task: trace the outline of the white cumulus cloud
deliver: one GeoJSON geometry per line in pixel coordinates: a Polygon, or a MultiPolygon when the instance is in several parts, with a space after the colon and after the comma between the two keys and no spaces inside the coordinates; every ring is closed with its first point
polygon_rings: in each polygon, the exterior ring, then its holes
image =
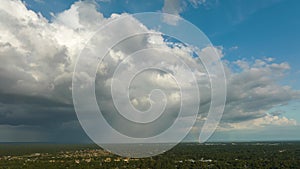
{"type": "MultiPolygon", "coordinates": [[[[14,136],[7,134],[4,128],[15,133],[22,127],[11,127],[14,126],[25,126],[24,131],[35,128],[29,132],[32,137],[39,137],[55,138],[55,128],[59,129],[62,125],[73,124],[76,119],[72,103],[71,86],[72,77],[76,58],[88,39],[103,25],[121,16],[116,13],[106,19],[101,12],[97,11],[96,4],[83,1],[76,2],[68,9],[55,15],[52,21],[47,20],[40,14],[28,9],[24,3],[19,0],[6,0],[0,2],[0,129],[1,140],[13,140],[14,136]],[[49,126],[54,128],[51,136],[41,136],[42,130],[48,131],[49,126]]],[[[294,120],[285,117],[268,115],[266,112],[275,106],[286,104],[290,101],[299,98],[299,92],[288,86],[281,85],[277,82],[285,76],[290,67],[288,63],[277,63],[271,58],[255,60],[253,64],[243,60],[232,62],[226,61],[221,48],[211,46],[198,51],[198,55],[203,59],[212,52],[217,51],[222,58],[227,79],[228,95],[223,121],[230,128],[242,128],[252,122],[254,126],[273,125],[286,125],[297,124],[294,120]],[[240,71],[236,72],[232,70],[232,65],[240,67],[240,71]]],[[[201,105],[199,113],[205,117],[209,107],[211,98],[209,79],[200,59],[192,57],[193,48],[184,46],[179,44],[172,47],[164,41],[157,31],[158,35],[141,36],[130,39],[112,49],[108,55],[99,66],[96,81],[96,92],[101,96],[100,100],[106,113],[113,111],[114,107],[111,102],[109,85],[116,66],[126,58],[131,52],[146,46],[155,46],[160,45],[163,50],[177,55],[168,61],[165,67],[170,73],[159,71],[149,71],[133,80],[130,95],[131,103],[142,111],[149,108],[151,99],[149,95],[153,88],[158,87],[166,92],[166,98],[170,105],[166,107],[170,112],[178,109],[180,96],[178,92],[178,87],[171,75],[181,74],[180,78],[185,80],[182,85],[188,90],[191,86],[191,79],[187,77],[189,71],[175,60],[179,58],[188,63],[192,63],[196,66],[191,68],[197,79],[201,96],[201,105]]],[[[129,32],[142,32],[148,29],[136,19],[130,18],[114,30],[107,30],[95,44],[99,46],[99,50],[110,41],[114,41],[120,31],[129,32]]],[[[166,55],[160,50],[154,50],[150,53],[145,53],[145,57],[126,60],[127,67],[133,70],[136,64],[150,63],[154,65],[162,64],[161,58],[166,55]]],[[[166,0],[163,12],[179,15],[184,9],[180,1],[174,1],[166,0]]],[[[192,0],[191,3],[196,6],[203,4],[205,0],[199,1],[192,0]]],[[[194,92],[190,91],[184,99],[188,100],[193,98],[194,92]]],[[[123,79],[116,79],[121,83],[123,79]]],[[[218,78],[213,75],[209,78],[218,78]]],[[[216,75],[221,72],[214,72],[216,75]]],[[[194,103],[191,99],[189,103],[194,103]]]]}

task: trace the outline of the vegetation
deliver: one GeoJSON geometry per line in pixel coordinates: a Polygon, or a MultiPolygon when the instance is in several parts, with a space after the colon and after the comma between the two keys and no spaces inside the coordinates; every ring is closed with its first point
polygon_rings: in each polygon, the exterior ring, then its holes
{"type": "Polygon", "coordinates": [[[104,151],[95,145],[66,145],[44,144],[0,144],[0,168],[7,169],[27,168],[32,169],[36,168],[41,169],[72,168],[90,169],[95,168],[112,169],[110,168],[120,169],[124,168],[131,169],[135,168],[146,169],[152,168],[155,169],[180,169],[219,168],[274,168],[299,168],[300,164],[300,142],[287,142],[277,143],[266,142],[262,143],[208,143],[204,144],[186,143],[180,144],[164,154],[150,158],[136,159],[123,158],[104,151]]]}

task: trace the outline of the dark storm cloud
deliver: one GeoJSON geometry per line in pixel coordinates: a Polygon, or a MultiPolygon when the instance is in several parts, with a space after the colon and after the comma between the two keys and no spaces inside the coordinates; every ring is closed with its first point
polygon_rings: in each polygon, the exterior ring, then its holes
{"type": "Polygon", "coordinates": [[[73,105],[67,104],[62,103],[45,98],[39,97],[11,94],[0,94],[0,124],[17,125],[46,125],[46,126],[50,125],[61,124],[61,123],[71,121],[76,119],[76,115],[74,110],[73,105]]]}
{"type": "Polygon", "coordinates": [[[0,102],[3,104],[13,104],[26,105],[30,105],[34,106],[37,105],[45,107],[73,107],[73,105],[60,102],[56,101],[58,100],[54,100],[47,98],[46,98],[39,96],[31,96],[18,94],[4,93],[0,93],[0,102]]]}

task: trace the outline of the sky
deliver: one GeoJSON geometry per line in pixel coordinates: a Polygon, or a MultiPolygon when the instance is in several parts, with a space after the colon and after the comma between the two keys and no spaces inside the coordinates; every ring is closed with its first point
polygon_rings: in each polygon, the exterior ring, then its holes
{"type": "MultiPolygon", "coordinates": [[[[141,0],[90,0],[85,1],[67,0],[63,1],[59,0],[9,0],[0,2],[0,142],[91,142],[80,125],[77,118],[72,100],[72,77],[76,58],[87,41],[101,26],[117,17],[142,12],[163,12],[180,16],[193,24],[203,31],[213,44],[212,48],[218,52],[221,57],[225,70],[227,85],[227,99],[222,119],[216,131],[208,141],[257,141],[300,140],[300,96],[300,60],[299,56],[300,50],[300,13],[298,9],[300,1],[292,0],[234,0],[230,1],[220,0],[155,0],[151,1],[141,0]]],[[[110,104],[111,100],[108,94],[110,90],[106,85],[116,65],[122,61],[122,56],[133,50],[125,42],[108,54],[111,56],[100,66],[96,80],[96,90],[100,106],[109,119],[109,113],[114,111],[110,104]],[[118,52],[123,50],[127,52],[122,53],[118,52]]],[[[136,89],[142,86],[150,88],[163,82],[160,87],[165,89],[171,105],[167,109],[172,112],[177,109],[178,102],[174,94],[172,78],[159,72],[149,72],[135,81],[136,89]]],[[[141,90],[135,90],[131,101],[139,110],[146,110],[149,106],[149,100],[143,96],[141,90]]],[[[129,20],[115,32],[138,31],[149,30],[136,21],[129,20]]],[[[185,61],[189,62],[191,48],[183,46],[176,48],[165,45],[164,48],[180,55],[185,61]]],[[[199,114],[205,115],[207,111],[207,103],[211,98],[205,87],[200,87],[201,102],[204,106],[200,108],[199,114]]],[[[196,124],[184,141],[197,141],[200,129],[196,124]]],[[[117,37],[111,30],[102,35],[107,43],[117,37]]],[[[129,43],[137,43],[136,48],[150,45],[140,39],[133,39],[129,43]]],[[[197,83],[201,86],[207,84],[207,77],[202,77],[200,70],[197,83]]],[[[108,121],[117,128],[122,128],[118,120],[112,118],[108,121]]],[[[162,37],[153,36],[155,43],[165,44],[162,37]]],[[[155,63],[159,58],[149,56],[145,61],[155,63]]],[[[201,124],[205,118],[199,118],[196,123],[201,124]]],[[[170,118],[165,123],[157,128],[164,128],[170,118]]],[[[175,20],[169,20],[169,24],[176,24],[175,20]]],[[[205,53],[212,49],[208,48],[201,51],[205,53]]],[[[178,71],[176,67],[169,67],[173,71],[178,71]]],[[[136,60],[132,63],[141,63],[144,61],[136,60]]],[[[134,130],[131,134],[140,132],[134,130]]]]}

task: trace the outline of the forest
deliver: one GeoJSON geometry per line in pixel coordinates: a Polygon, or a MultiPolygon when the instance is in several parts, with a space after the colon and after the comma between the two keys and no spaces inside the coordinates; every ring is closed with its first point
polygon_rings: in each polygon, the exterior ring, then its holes
{"type": "Polygon", "coordinates": [[[202,144],[194,143],[181,143],[166,153],[156,156],[148,158],[129,158],[117,156],[106,151],[93,144],[64,144],[0,144],[0,169],[35,168],[56,168],[60,168],[103,169],[123,169],[188,169],[211,168],[253,168],[257,169],[262,168],[274,169],[279,168],[299,168],[300,164],[300,142],[251,142],[249,143],[206,143],[202,144]]]}

